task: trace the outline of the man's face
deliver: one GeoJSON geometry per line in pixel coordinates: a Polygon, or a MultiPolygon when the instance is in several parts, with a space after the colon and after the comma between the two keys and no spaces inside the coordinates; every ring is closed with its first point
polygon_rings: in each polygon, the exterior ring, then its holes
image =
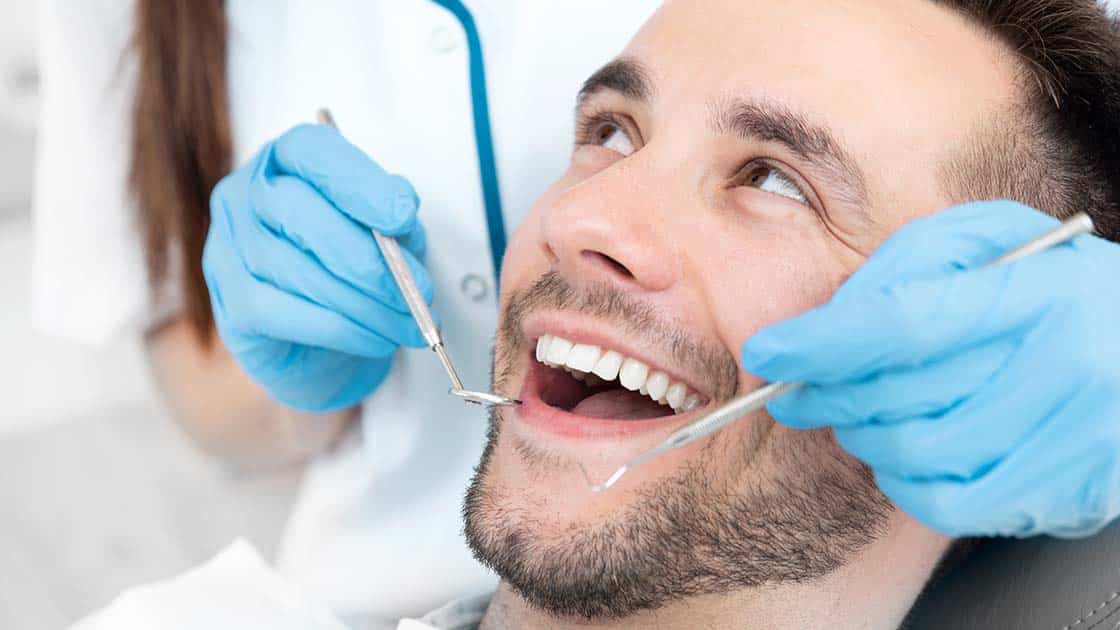
{"type": "Polygon", "coordinates": [[[662,605],[676,597],[819,576],[837,568],[891,525],[891,511],[863,468],[837,448],[829,433],[786,430],[760,411],[710,438],[652,460],[600,496],[590,492],[577,463],[598,480],[727,397],[762,384],[737,368],[741,343],[761,327],[824,302],[887,235],[908,220],[949,205],[938,184],[938,169],[978,121],[1013,98],[1012,72],[998,47],[955,15],[930,3],[856,0],[679,0],[662,7],[617,61],[590,79],[581,100],[576,145],[568,172],[543,195],[511,241],[503,272],[502,322],[495,352],[495,389],[525,402],[494,414],[491,440],[466,505],[468,535],[477,552],[527,599],[558,614],[619,616],[662,605]],[[624,388],[613,374],[619,357],[637,360],[622,365],[622,382],[648,389],[677,408],[624,388]],[[538,341],[547,335],[556,340],[537,361],[538,341]],[[607,375],[605,385],[581,375],[590,369],[607,375]],[[573,365],[579,378],[549,364],[573,365]]]}

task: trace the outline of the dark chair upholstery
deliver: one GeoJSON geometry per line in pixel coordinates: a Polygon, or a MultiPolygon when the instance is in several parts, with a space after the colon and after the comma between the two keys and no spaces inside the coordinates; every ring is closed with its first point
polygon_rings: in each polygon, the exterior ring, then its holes
{"type": "Polygon", "coordinates": [[[1064,540],[1042,537],[1023,540],[997,539],[984,541],[976,550],[929,585],[916,604],[903,628],[912,630],[1120,630],[1120,522],[1093,537],[1079,540],[1064,540]]]}

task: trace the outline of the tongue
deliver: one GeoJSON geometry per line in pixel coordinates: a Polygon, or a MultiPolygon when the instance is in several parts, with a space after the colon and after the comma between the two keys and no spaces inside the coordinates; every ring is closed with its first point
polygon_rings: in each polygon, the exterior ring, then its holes
{"type": "Polygon", "coordinates": [[[614,388],[606,391],[595,393],[578,403],[570,412],[577,415],[594,418],[631,420],[646,419],[666,416],[671,413],[671,409],[661,405],[636,391],[632,391],[621,388],[614,388]]]}

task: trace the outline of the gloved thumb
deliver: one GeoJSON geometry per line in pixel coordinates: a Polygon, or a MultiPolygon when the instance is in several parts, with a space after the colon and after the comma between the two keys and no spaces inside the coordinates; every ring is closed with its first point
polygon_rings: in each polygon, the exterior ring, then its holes
{"type": "Polygon", "coordinates": [[[929,359],[931,343],[950,343],[960,327],[951,324],[968,320],[963,313],[951,312],[939,319],[935,313],[951,305],[969,302],[959,291],[966,287],[977,293],[970,304],[979,311],[975,317],[981,318],[990,301],[990,292],[1000,290],[999,278],[986,273],[979,278],[957,278],[962,274],[973,274],[1000,255],[1031,240],[1057,224],[1057,219],[1012,201],[986,201],[959,205],[913,221],[893,233],[871,256],[866,263],[843,284],[827,304],[761,330],[742,345],[741,359],[744,370],[768,380],[811,379],[815,382],[832,382],[867,376],[897,361],[929,359]],[[930,332],[945,330],[943,337],[930,332]]]}
{"type": "Polygon", "coordinates": [[[801,381],[825,384],[865,379],[888,369],[913,368],[1006,335],[1035,321],[1058,300],[1077,301],[1057,288],[1063,276],[1077,265],[1077,252],[1069,246],[1060,246],[1005,266],[962,271],[911,281],[902,281],[884,289],[861,292],[857,299],[838,299],[799,316],[767,327],[745,342],[742,351],[743,369],[768,380],[801,381]],[[1038,291],[1039,286],[1056,287],[1049,291],[1038,291]]]}
{"type": "Polygon", "coordinates": [[[1000,255],[1033,239],[1057,225],[1057,219],[1017,202],[1005,200],[993,200],[967,203],[947,208],[930,215],[911,220],[894,232],[879,245],[861,268],[856,271],[836,293],[837,297],[883,288],[897,282],[979,267],[989,263],[1000,255]]]}

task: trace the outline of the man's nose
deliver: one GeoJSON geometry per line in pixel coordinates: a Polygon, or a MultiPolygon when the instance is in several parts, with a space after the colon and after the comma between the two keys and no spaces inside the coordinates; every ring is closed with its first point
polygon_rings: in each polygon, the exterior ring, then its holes
{"type": "Polygon", "coordinates": [[[658,202],[651,199],[652,195],[637,182],[621,173],[610,175],[603,173],[597,178],[583,182],[562,194],[553,205],[545,210],[541,225],[541,244],[553,268],[574,282],[607,282],[629,291],[663,291],[674,284],[677,273],[677,243],[666,237],[667,225],[658,202]]]}

